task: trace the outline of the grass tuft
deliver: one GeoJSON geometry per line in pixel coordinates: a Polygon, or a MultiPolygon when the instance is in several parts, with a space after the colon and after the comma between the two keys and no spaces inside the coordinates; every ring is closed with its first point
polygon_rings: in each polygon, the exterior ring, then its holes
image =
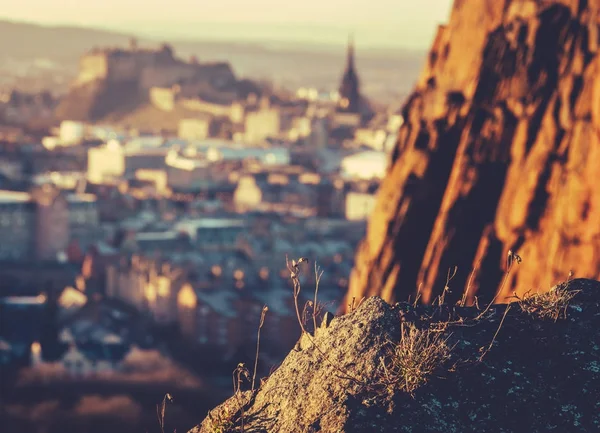
{"type": "Polygon", "coordinates": [[[517,300],[521,309],[529,314],[537,317],[541,319],[550,319],[556,321],[562,318],[566,318],[566,312],[569,302],[581,291],[569,290],[569,281],[558,285],[554,287],[548,292],[531,294],[527,293],[521,298],[515,294],[514,296],[517,300]]]}
{"type": "Polygon", "coordinates": [[[403,324],[401,326],[401,338],[399,343],[391,343],[387,355],[381,358],[382,376],[382,382],[389,391],[400,389],[412,395],[416,389],[427,382],[429,377],[442,367],[450,359],[452,347],[447,344],[449,336],[445,336],[441,333],[428,329],[419,329],[411,325],[403,324]]]}

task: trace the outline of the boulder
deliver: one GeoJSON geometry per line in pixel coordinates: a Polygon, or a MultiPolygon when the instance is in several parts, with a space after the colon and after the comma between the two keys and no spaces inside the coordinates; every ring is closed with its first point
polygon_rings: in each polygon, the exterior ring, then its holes
{"type": "Polygon", "coordinates": [[[600,333],[600,281],[576,279],[555,287],[543,297],[532,297],[507,305],[495,305],[481,309],[451,305],[426,306],[401,303],[391,306],[378,297],[369,297],[350,313],[323,322],[315,335],[305,334],[279,367],[254,391],[240,391],[212,411],[203,422],[189,433],[266,432],[272,433],[343,432],[520,432],[531,433],[553,431],[583,432],[600,431],[600,333]]]}

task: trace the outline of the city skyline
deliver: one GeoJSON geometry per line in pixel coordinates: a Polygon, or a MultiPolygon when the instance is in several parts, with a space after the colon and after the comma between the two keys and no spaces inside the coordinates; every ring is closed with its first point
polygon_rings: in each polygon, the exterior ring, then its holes
{"type": "Polygon", "coordinates": [[[163,2],[134,0],[107,0],[101,3],[83,3],[70,0],[25,0],[0,7],[0,19],[5,19],[54,26],[80,26],[120,31],[158,39],[209,39],[229,41],[297,43],[337,45],[345,44],[348,33],[356,35],[357,47],[372,47],[426,49],[430,44],[438,24],[448,21],[452,0],[422,0],[418,4],[391,0],[355,0],[351,6],[342,0],[330,0],[326,3],[315,0],[307,0],[301,4],[286,4],[284,8],[277,0],[257,0],[250,5],[239,0],[228,0],[200,5],[192,0],[173,0],[166,9],[163,2]]]}

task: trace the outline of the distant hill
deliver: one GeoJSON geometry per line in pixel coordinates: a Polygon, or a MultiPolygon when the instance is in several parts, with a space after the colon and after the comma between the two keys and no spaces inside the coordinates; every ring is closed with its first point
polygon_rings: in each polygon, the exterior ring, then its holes
{"type": "MultiPolygon", "coordinates": [[[[290,44],[279,43],[276,48],[256,43],[240,43],[205,41],[180,41],[169,41],[178,55],[186,58],[195,54],[201,61],[222,60],[230,62],[238,76],[272,80],[276,84],[292,88],[304,85],[325,88],[336,88],[344,67],[345,50],[339,47],[290,44]]],[[[125,46],[134,35],[124,33],[80,27],[50,27],[33,24],[0,20],[0,68],[10,60],[24,62],[36,59],[47,59],[61,64],[75,75],[79,56],[96,46],[125,46]]],[[[406,96],[417,78],[426,54],[409,50],[379,49],[357,51],[357,65],[364,91],[369,96],[387,102],[406,96]]],[[[162,41],[139,38],[140,46],[155,46],[162,41]]]]}
{"type": "Polygon", "coordinates": [[[5,21],[0,21],[0,60],[10,57],[21,60],[32,58],[48,58],[52,60],[77,61],[79,56],[94,46],[117,45],[122,45],[127,43],[131,35],[92,29],[73,27],[47,27],[34,24],[5,21]]]}

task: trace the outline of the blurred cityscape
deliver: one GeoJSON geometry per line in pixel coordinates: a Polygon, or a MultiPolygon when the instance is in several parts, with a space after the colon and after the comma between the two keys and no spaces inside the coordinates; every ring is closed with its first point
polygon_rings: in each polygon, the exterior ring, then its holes
{"type": "MultiPolygon", "coordinates": [[[[108,46],[91,46],[80,54],[76,73],[70,60],[25,52],[0,58],[0,375],[0,424],[10,432],[159,431],[154,408],[167,392],[176,397],[167,426],[183,432],[203,418],[207,410],[231,393],[231,372],[239,362],[253,363],[256,346],[256,334],[262,306],[268,305],[260,353],[259,376],[266,376],[296,343],[299,333],[286,258],[308,257],[310,264],[303,268],[302,304],[313,297],[316,265],[323,274],[318,299],[333,313],[343,301],[356,247],[364,235],[375,195],[403,120],[401,102],[417,74],[421,55],[411,54],[405,62],[405,77],[377,78],[399,68],[380,59],[370,68],[373,81],[362,80],[360,56],[350,35],[345,52],[338,53],[333,72],[324,64],[294,64],[286,82],[249,76],[241,78],[228,61],[201,61],[192,55],[185,58],[170,44],[142,44],[134,38],[108,46]],[[338,77],[332,86],[317,75],[338,77]],[[306,79],[307,69],[319,72],[306,79]]],[[[3,22],[1,32],[17,32],[18,24],[3,22]]],[[[21,31],[44,32],[23,24],[21,31]]],[[[330,56],[315,52],[314,56],[331,61],[330,56]]]]}

